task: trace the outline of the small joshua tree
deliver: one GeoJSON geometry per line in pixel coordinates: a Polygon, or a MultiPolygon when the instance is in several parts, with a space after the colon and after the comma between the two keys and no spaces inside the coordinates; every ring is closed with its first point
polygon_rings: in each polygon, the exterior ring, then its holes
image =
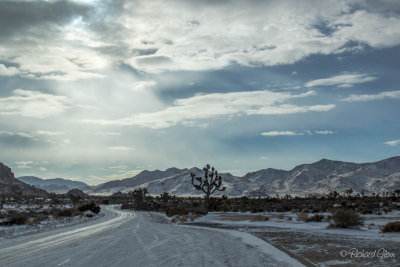
{"type": "Polygon", "coordinates": [[[347,197],[350,197],[353,192],[353,191],[350,187],[350,189],[345,190],[345,195],[346,193],[347,197]]]}
{"type": "Polygon", "coordinates": [[[212,167],[208,164],[203,169],[204,173],[204,177],[198,177],[193,173],[191,173],[191,180],[192,184],[196,190],[200,190],[204,192],[205,193],[205,197],[206,203],[205,202],[206,211],[208,212],[209,201],[210,195],[211,195],[216,191],[223,191],[227,188],[226,187],[222,187],[222,177],[218,175],[218,172],[212,167]]]}

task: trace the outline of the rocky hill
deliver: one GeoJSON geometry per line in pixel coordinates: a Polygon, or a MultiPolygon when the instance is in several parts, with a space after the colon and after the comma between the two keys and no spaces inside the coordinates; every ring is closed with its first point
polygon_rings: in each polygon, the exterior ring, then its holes
{"type": "Polygon", "coordinates": [[[43,196],[47,195],[47,192],[43,190],[37,188],[33,186],[27,184],[15,178],[14,173],[10,170],[12,169],[2,163],[0,163],[0,194],[9,195],[22,195],[27,196],[25,195],[38,196],[43,196]]]}
{"type": "MultiPolygon", "coordinates": [[[[324,159],[310,164],[302,164],[288,171],[269,168],[249,173],[240,178],[227,173],[221,175],[227,190],[221,194],[232,196],[262,196],[280,194],[304,195],[309,194],[324,195],[332,191],[344,192],[344,190],[351,188],[355,192],[364,192],[368,194],[392,191],[400,188],[400,157],[395,157],[372,163],[356,163],[336,161],[324,159]]],[[[177,195],[197,195],[202,194],[193,188],[190,182],[190,172],[201,176],[202,172],[199,168],[183,169],[171,168],[164,171],[144,171],[132,178],[109,182],[95,187],[94,193],[108,194],[120,191],[127,192],[139,187],[146,187],[150,194],[159,194],[166,192],[177,195]]]]}

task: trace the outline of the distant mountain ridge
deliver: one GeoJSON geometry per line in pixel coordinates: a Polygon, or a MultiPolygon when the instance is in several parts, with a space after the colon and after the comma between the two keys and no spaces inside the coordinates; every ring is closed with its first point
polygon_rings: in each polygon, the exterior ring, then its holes
{"type": "MultiPolygon", "coordinates": [[[[360,163],[345,162],[325,159],[309,164],[302,164],[288,171],[270,168],[248,173],[242,177],[234,176],[228,173],[221,174],[226,191],[221,193],[230,196],[263,196],[279,194],[306,195],[306,194],[325,195],[332,191],[343,192],[347,189],[352,188],[354,192],[364,192],[368,194],[384,192],[392,192],[396,189],[400,189],[400,157],[398,156],[371,163],[360,163]]],[[[190,172],[202,175],[202,170],[197,168],[185,169],[170,168],[164,171],[144,171],[133,177],[121,180],[107,182],[95,187],[92,193],[108,194],[120,191],[127,192],[139,187],[146,187],[150,194],[159,194],[166,192],[177,195],[198,195],[202,193],[195,190],[190,182],[190,172]]]]}
{"type": "Polygon", "coordinates": [[[0,162],[0,194],[8,195],[39,196],[43,196],[47,195],[47,192],[27,184],[15,178],[14,174],[9,167],[0,162]]]}
{"type": "Polygon", "coordinates": [[[16,178],[25,183],[36,187],[45,190],[49,192],[64,193],[72,189],[78,188],[79,189],[86,190],[90,189],[90,186],[85,183],[78,181],[74,181],[61,178],[47,179],[43,179],[38,177],[32,176],[25,176],[21,177],[16,178]]]}

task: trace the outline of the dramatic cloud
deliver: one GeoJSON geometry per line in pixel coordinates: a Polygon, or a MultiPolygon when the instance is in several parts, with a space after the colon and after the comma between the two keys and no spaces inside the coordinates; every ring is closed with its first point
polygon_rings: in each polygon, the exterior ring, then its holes
{"type": "Polygon", "coordinates": [[[198,166],[211,161],[221,170],[237,170],[242,173],[267,167],[288,169],[298,164],[329,157],[357,161],[376,160],[376,155],[386,155],[388,148],[375,140],[391,140],[391,134],[399,131],[396,100],[400,99],[398,69],[399,62],[393,59],[400,52],[400,8],[398,2],[390,0],[377,3],[367,0],[248,1],[122,0],[3,0],[0,6],[0,159],[14,169],[17,175],[35,175],[46,178],[60,177],[82,179],[91,184],[135,175],[139,169],[198,166]],[[321,90],[322,86],[343,88],[358,87],[345,90],[321,90]],[[373,105],[349,103],[380,99],[373,105]],[[287,135],[288,142],[275,143],[279,135],[287,135]],[[369,150],[358,147],[368,143],[369,150]],[[196,151],[188,154],[188,147],[196,151]],[[33,163],[15,164],[22,161],[33,163]]]}
{"type": "Polygon", "coordinates": [[[26,117],[42,118],[59,115],[65,111],[68,107],[69,102],[67,98],[63,96],[57,96],[43,93],[35,91],[24,90],[20,89],[12,90],[13,95],[5,98],[0,98],[0,115],[18,115],[26,117]]]}
{"type": "Polygon", "coordinates": [[[381,100],[387,98],[393,98],[400,99],[400,90],[398,91],[384,92],[377,94],[373,94],[357,95],[353,94],[341,100],[348,102],[357,102],[366,101],[381,100]]]}
{"type": "Polygon", "coordinates": [[[353,84],[362,83],[373,81],[377,79],[376,77],[370,76],[366,74],[341,74],[343,75],[339,75],[328,78],[314,80],[310,81],[305,84],[306,87],[325,86],[331,86],[336,85],[339,87],[351,87],[353,84]]]}
{"type": "Polygon", "coordinates": [[[284,103],[297,98],[302,98],[314,95],[314,91],[309,91],[301,94],[279,93],[266,90],[262,91],[239,92],[227,93],[199,94],[189,98],[181,99],[177,99],[172,106],[160,111],[149,113],[140,113],[127,118],[112,120],[84,120],[86,122],[103,125],[136,125],[156,129],[174,126],[180,123],[187,125],[203,125],[195,122],[195,121],[226,115],[232,116],[244,114],[247,115],[274,115],[303,113],[311,111],[329,111],[336,106],[332,104],[324,105],[301,106],[284,103]]]}
{"type": "Polygon", "coordinates": [[[291,64],[314,54],[339,54],[368,46],[378,48],[400,45],[400,18],[389,13],[369,8],[368,2],[334,1],[326,1],[322,4],[317,4],[313,1],[272,1],[258,2],[222,1],[212,4],[208,1],[149,1],[41,1],[0,2],[0,32],[2,36],[0,43],[0,60],[19,66],[6,72],[33,78],[42,79],[71,80],[103,77],[101,71],[126,63],[139,71],[150,73],[185,70],[195,71],[220,69],[233,64],[252,67],[291,64]],[[353,10],[356,4],[358,10],[353,10]]]}
{"type": "Polygon", "coordinates": [[[400,144],[400,140],[395,140],[391,141],[385,142],[386,145],[392,146],[396,146],[400,144]]]}

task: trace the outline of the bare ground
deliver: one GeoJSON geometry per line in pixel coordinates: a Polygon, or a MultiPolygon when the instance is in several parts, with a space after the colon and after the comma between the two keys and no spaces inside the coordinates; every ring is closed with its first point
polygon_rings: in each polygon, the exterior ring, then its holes
{"type": "MultiPolygon", "coordinates": [[[[329,233],[321,233],[321,231],[315,231],[265,226],[244,226],[227,225],[220,223],[196,222],[191,224],[202,226],[217,228],[231,229],[250,233],[264,240],[278,248],[307,266],[379,266],[400,266],[400,243],[394,241],[369,238],[365,236],[335,234],[329,233]],[[348,251],[355,248],[360,252],[376,252],[368,257],[352,257],[348,254],[345,256],[341,256],[341,251],[348,251]],[[381,249],[386,249],[389,253],[393,253],[396,255],[388,255],[380,257],[381,249]]],[[[230,215],[221,215],[220,219],[236,221],[251,220],[252,215],[241,214],[232,216],[230,215]]]]}

